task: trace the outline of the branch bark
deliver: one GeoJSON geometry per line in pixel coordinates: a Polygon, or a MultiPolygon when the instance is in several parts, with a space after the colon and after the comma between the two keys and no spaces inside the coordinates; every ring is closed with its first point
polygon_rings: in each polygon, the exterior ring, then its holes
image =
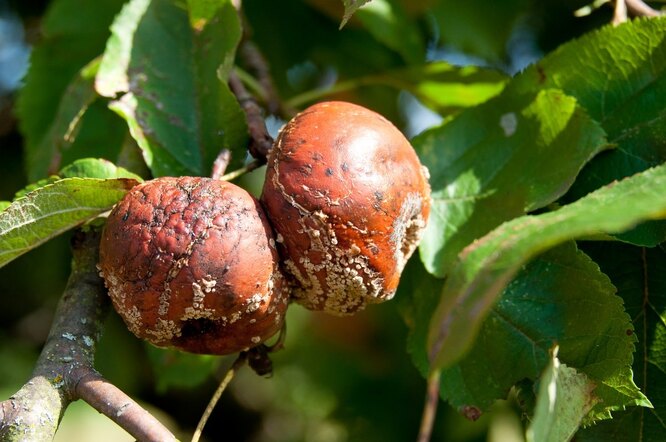
{"type": "Polygon", "coordinates": [[[266,162],[268,154],[272,147],[274,141],[268,132],[266,127],[262,110],[253,97],[249,94],[236,74],[232,72],[229,78],[229,84],[230,88],[238,100],[246,115],[250,139],[248,149],[251,155],[262,164],[266,162]]]}
{"type": "Polygon", "coordinates": [[[612,22],[613,25],[616,26],[627,21],[627,6],[624,0],[615,0],[614,11],[612,22]]]}
{"type": "Polygon", "coordinates": [[[417,442],[429,442],[431,438],[432,432],[434,425],[439,400],[440,388],[440,379],[441,373],[437,371],[429,375],[428,379],[425,399],[421,422],[417,438],[417,442]]]}
{"type": "Polygon", "coordinates": [[[4,441],[51,441],[67,406],[74,400],[83,399],[96,409],[110,418],[139,440],[144,441],[163,441],[176,440],[174,436],[151,415],[120,390],[103,379],[93,368],[95,349],[101,334],[103,321],[109,308],[109,302],[96,267],[98,258],[99,232],[92,230],[86,232],[76,231],[72,243],[73,258],[71,273],[62,297],[58,305],[49,335],[37,362],[31,378],[19,391],[7,400],[0,403],[0,439],[4,441]]]}
{"type": "Polygon", "coordinates": [[[82,371],[79,375],[73,377],[78,379],[75,391],[79,398],[85,401],[98,411],[111,419],[139,441],[173,441],[177,439],[158,420],[123,392],[105,379],[94,370],[90,369],[82,371]]]}
{"type": "Polygon", "coordinates": [[[282,112],[280,99],[277,93],[267,61],[257,46],[250,40],[246,38],[240,45],[239,50],[239,54],[243,59],[246,65],[251,68],[258,81],[261,86],[264,93],[264,98],[269,113],[277,114],[282,112]]]}
{"type": "Polygon", "coordinates": [[[661,11],[654,9],[641,0],[623,0],[629,13],[633,16],[640,16],[655,17],[663,15],[661,11]]]}
{"type": "Polygon", "coordinates": [[[642,0],[614,0],[614,12],[612,22],[612,24],[616,26],[627,21],[628,16],[639,17],[657,17],[663,15],[664,12],[654,9],[642,0]]]}

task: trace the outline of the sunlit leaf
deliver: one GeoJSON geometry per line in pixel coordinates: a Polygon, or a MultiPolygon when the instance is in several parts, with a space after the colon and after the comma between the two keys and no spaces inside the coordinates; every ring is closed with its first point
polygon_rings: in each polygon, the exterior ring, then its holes
{"type": "Polygon", "coordinates": [[[65,231],[83,223],[110,209],[130,188],[138,183],[132,179],[122,178],[107,180],[88,178],[65,178],[36,189],[11,203],[4,211],[0,212],[0,267],[17,257],[65,231]]]}
{"type": "MultiPolygon", "coordinates": [[[[608,26],[565,44],[528,69],[509,86],[521,91],[551,87],[558,88],[575,97],[594,119],[599,122],[608,135],[608,141],[617,148],[599,155],[582,170],[566,199],[572,201],[603,185],[666,162],[666,109],[663,104],[666,100],[666,18],[633,20],[618,27],[608,26]]],[[[639,245],[653,246],[666,240],[666,221],[649,224],[619,237],[639,245]]]]}
{"type": "MultiPolygon", "coordinates": [[[[557,197],[565,193],[580,169],[590,157],[569,161],[570,155],[560,148],[547,154],[535,154],[527,164],[527,156],[534,152],[532,139],[537,139],[536,133],[521,140],[521,145],[528,153],[517,152],[505,165],[504,156],[512,152],[497,141],[501,136],[500,128],[519,127],[520,94],[544,93],[544,88],[555,87],[574,98],[590,121],[590,126],[602,126],[591,132],[583,128],[567,140],[555,139],[569,146],[575,143],[604,143],[600,134],[607,132],[608,143],[616,149],[598,155],[576,180],[575,187],[565,198],[572,201],[605,184],[666,161],[666,113],[661,103],[666,99],[666,44],[666,19],[636,21],[618,28],[608,27],[566,44],[512,80],[500,96],[478,107],[464,112],[452,121],[414,140],[414,144],[431,171],[434,200],[431,222],[420,252],[429,271],[443,277],[456,254],[465,246],[503,221],[540,206],[521,202],[522,194],[543,190],[542,178],[568,169],[569,175],[559,183],[557,197]],[[503,178],[502,187],[492,183],[503,178]]],[[[653,223],[642,231],[623,238],[642,244],[654,245],[666,239],[666,230],[653,223]]],[[[550,110],[544,105],[537,128],[548,131],[552,125],[550,110]]]]}
{"type": "Polygon", "coordinates": [[[594,396],[593,392],[595,385],[586,376],[567,366],[559,361],[556,354],[553,354],[545,371],[541,376],[539,389],[534,417],[527,430],[527,442],[568,442],[577,430],[584,417],[598,399],[594,396]]]}
{"type": "Polygon", "coordinates": [[[557,90],[543,90],[535,94],[518,95],[506,92],[474,108],[464,111],[447,124],[425,132],[411,141],[421,159],[430,171],[433,201],[429,223],[420,247],[421,256],[428,270],[437,276],[444,276],[460,251],[470,243],[503,222],[549,204],[564,194],[584,164],[593,156],[606,146],[604,132],[578,105],[575,99],[557,90]]]}
{"type": "Polygon", "coordinates": [[[445,62],[432,62],[391,70],[387,70],[379,74],[374,74],[344,81],[326,88],[316,89],[292,98],[288,103],[293,106],[302,106],[320,97],[353,89],[361,88],[373,85],[383,85],[392,87],[399,91],[408,91],[421,101],[425,105],[442,114],[446,114],[467,107],[477,105],[499,94],[507,82],[507,76],[495,70],[473,67],[457,67],[445,62]]]}
{"type": "Polygon", "coordinates": [[[645,220],[666,218],[666,199],[662,190],[666,184],[666,164],[649,170],[603,188],[555,211],[537,215],[519,217],[502,225],[466,248],[460,255],[445,284],[440,303],[432,319],[428,346],[432,369],[450,367],[462,357],[472,345],[484,320],[488,315],[506,286],[522,265],[540,253],[562,242],[582,236],[601,232],[616,233],[624,231],[645,220]]]}
{"type": "Polygon", "coordinates": [[[443,114],[458,109],[477,105],[500,93],[508,80],[507,76],[496,70],[480,68],[472,66],[460,67],[454,66],[444,62],[435,62],[424,65],[409,67],[404,72],[404,78],[401,74],[397,76],[398,81],[404,81],[403,88],[411,92],[424,104],[434,110],[443,114]]]}
{"type": "Polygon", "coordinates": [[[104,159],[88,158],[84,158],[76,161],[60,170],[57,175],[53,175],[30,184],[15,193],[14,200],[21,198],[33,191],[55,182],[63,178],[96,178],[100,179],[121,178],[128,178],[133,179],[139,182],[144,181],[141,177],[113,164],[109,161],[104,159]]]}
{"type": "Polygon", "coordinates": [[[90,158],[83,158],[61,169],[58,175],[63,178],[75,178],[73,177],[106,179],[119,178],[130,178],[142,183],[143,179],[137,175],[104,159],[90,158]]]}
{"type": "Polygon", "coordinates": [[[247,131],[242,110],[226,83],[241,32],[237,13],[229,0],[211,2],[190,0],[186,7],[174,0],[132,0],[123,9],[112,26],[112,32],[96,80],[96,89],[102,95],[116,99],[111,107],[126,120],[132,135],[136,140],[153,175],[209,175],[214,159],[222,148],[228,148],[232,153],[231,169],[240,166],[245,158],[247,131]]]}
{"type": "Polygon", "coordinates": [[[21,198],[25,196],[29,193],[40,188],[59,180],[61,177],[57,175],[53,175],[42,179],[29,184],[15,193],[13,200],[14,201],[21,198]]]}

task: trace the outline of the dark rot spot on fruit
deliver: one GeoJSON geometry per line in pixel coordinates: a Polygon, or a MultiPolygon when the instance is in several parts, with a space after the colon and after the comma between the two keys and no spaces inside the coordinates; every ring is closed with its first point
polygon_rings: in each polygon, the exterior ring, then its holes
{"type": "Polygon", "coordinates": [[[633,330],[629,329],[626,330],[626,335],[628,336],[632,336],[634,334],[633,330]]]}
{"type": "Polygon", "coordinates": [[[204,318],[200,318],[198,319],[193,319],[185,321],[184,322],[181,329],[181,337],[185,340],[193,338],[199,338],[203,335],[210,333],[216,329],[220,325],[215,321],[204,318]]]}
{"type": "Polygon", "coordinates": [[[288,292],[279,265],[273,232],[259,203],[244,190],[232,184],[206,177],[158,178],[135,187],[115,207],[110,214],[101,239],[99,266],[114,307],[134,334],[158,346],[169,346],[196,353],[223,354],[235,353],[258,345],[281,329],[288,300],[288,292]]]}
{"type": "MultiPolygon", "coordinates": [[[[373,209],[376,211],[380,211],[387,215],[388,217],[388,212],[383,208],[382,203],[384,199],[384,195],[382,192],[376,191],[374,194],[374,201],[372,205],[373,209]]],[[[399,192],[398,192],[396,196],[399,197],[401,196],[399,192]]]]}
{"type": "Polygon", "coordinates": [[[368,304],[381,302],[394,296],[405,262],[413,253],[422,235],[430,210],[430,190],[426,171],[405,136],[387,120],[374,112],[353,104],[341,102],[327,102],[312,106],[291,120],[280,133],[268,159],[268,167],[261,200],[280,240],[278,247],[291,283],[295,300],[308,308],[340,315],[351,314],[368,304]],[[312,162],[315,157],[318,162],[309,176],[303,176],[298,169],[312,162]],[[337,167],[343,172],[331,180],[337,167]],[[289,161],[285,161],[285,152],[290,152],[289,161]]]}

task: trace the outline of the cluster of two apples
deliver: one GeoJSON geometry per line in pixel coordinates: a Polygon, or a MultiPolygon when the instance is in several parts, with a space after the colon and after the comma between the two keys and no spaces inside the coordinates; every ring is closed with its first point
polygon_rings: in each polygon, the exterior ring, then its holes
{"type": "Polygon", "coordinates": [[[340,315],[352,314],[367,305],[392,298],[404,266],[418,244],[429,214],[430,194],[427,172],[403,134],[381,115],[359,106],[342,102],[326,102],[312,106],[294,117],[281,131],[270,154],[263,191],[259,202],[241,188],[225,181],[199,177],[163,177],[142,184],[131,190],[109,215],[100,246],[100,269],[114,306],[134,334],[158,346],[168,346],[195,353],[229,354],[255,347],[281,330],[289,301],[294,300],[308,308],[340,315]]]}

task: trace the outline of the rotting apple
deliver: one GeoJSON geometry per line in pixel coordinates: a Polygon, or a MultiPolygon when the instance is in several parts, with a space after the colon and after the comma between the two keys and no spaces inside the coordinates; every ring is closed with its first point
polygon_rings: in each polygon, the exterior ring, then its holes
{"type": "Polygon", "coordinates": [[[396,291],[402,270],[419,243],[428,218],[430,207],[430,190],[427,171],[404,135],[386,118],[361,106],[345,102],[324,102],[309,107],[289,121],[281,131],[268,158],[268,166],[261,201],[274,228],[285,271],[292,283],[294,299],[309,309],[320,310],[339,315],[351,314],[368,304],[390,299],[396,291]]]}
{"type": "Polygon", "coordinates": [[[257,346],[281,329],[289,297],[280,268],[272,230],[258,201],[238,186],[223,181],[198,177],[165,177],[149,181],[135,187],[118,203],[109,215],[101,240],[99,268],[115,308],[134,334],[158,346],[170,346],[194,353],[229,354],[257,346]]]}

